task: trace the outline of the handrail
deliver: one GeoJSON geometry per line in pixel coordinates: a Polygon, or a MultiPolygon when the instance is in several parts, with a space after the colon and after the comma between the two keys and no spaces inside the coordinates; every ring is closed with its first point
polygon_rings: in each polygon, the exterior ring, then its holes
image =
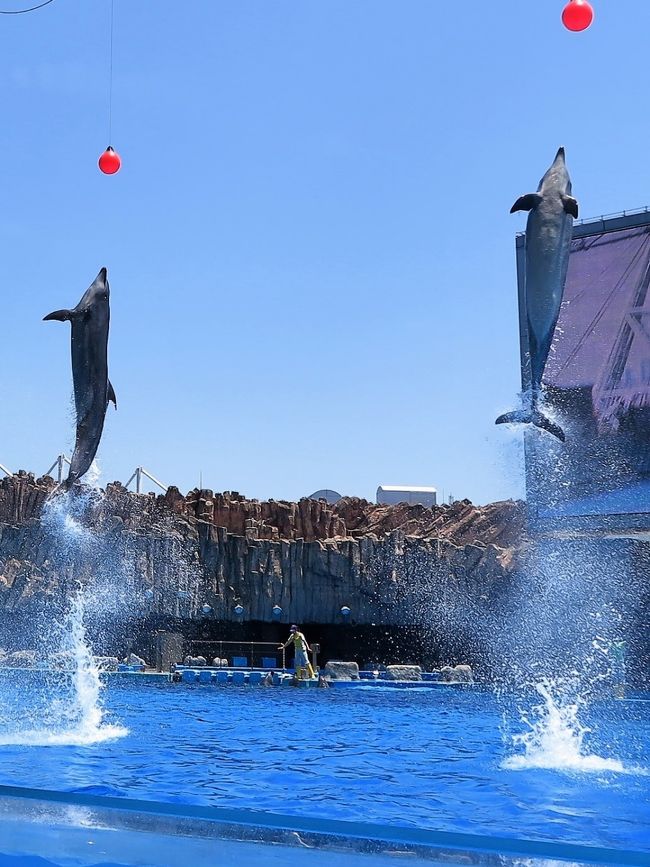
{"type": "MultiPolygon", "coordinates": [[[[628,218],[632,219],[644,215],[650,214],[650,206],[646,206],[641,208],[625,210],[623,211],[573,221],[573,229],[598,225],[615,220],[624,220],[628,218]]],[[[525,231],[516,232],[516,238],[521,238],[525,237],[525,231]]]]}
{"type": "Polygon", "coordinates": [[[52,471],[57,467],[57,480],[60,484],[62,481],[64,463],[71,467],[71,460],[63,453],[57,456],[54,462],[44,475],[49,476],[52,471]]]}
{"type": "Polygon", "coordinates": [[[253,645],[257,647],[265,646],[278,648],[277,642],[272,642],[250,641],[245,640],[237,641],[213,639],[207,640],[199,639],[194,639],[189,642],[192,647],[196,644],[209,645],[224,645],[249,646],[253,645]]]}
{"type": "MultiPolygon", "coordinates": [[[[271,650],[275,653],[279,652],[280,648],[277,642],[266,642],[246,640],[235,641],[231,640],[207,639],[194,639],[189,642],[190,650],[190,655],[194,655],[196,646],[197,651],[201,647],[212,648],[213,653],[218,650],[220,654],[231,649],[237,648],[243,653],[247,654],[250,650],[251,662],[250,667],[255,667],[254,662],[256,652],[258,656],[266,650],[271,650]]],[[[283,645],[282,650],[282,669],[286,669],[286,650],[283,645]]]]}
{"type": "Polygon", "coordinates": [[[125,485],[125,488],[128,488],[134,478],[136,481],[136,493],[141,494],[141,484],[142,476],[144,476],[166,493],[169,487],[165,485],[150,473],[142,466],[137,466],[133,473],[125,485]]]}

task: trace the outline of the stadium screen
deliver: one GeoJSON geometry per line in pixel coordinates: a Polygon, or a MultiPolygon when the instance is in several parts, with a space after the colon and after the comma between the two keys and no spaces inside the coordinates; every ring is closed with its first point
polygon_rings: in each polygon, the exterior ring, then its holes
{"type": "MultiPolygon", "coordinates": [[[[565,444],[536,429],[525,430],[525,457],[527,498],[532,521],[566,529],[573,527],[622,528],[650,526],[650,266],[650,213],[644,211],[575,225],[568,272],[561,309],[543,379],[547,412],[566,432],[565,444]]],[[[525,235],[517,236],[517,255],[522,361],[522,383],[525,390],[530,380],[527,327],[524,305],[524,277],[525,235]]]]}

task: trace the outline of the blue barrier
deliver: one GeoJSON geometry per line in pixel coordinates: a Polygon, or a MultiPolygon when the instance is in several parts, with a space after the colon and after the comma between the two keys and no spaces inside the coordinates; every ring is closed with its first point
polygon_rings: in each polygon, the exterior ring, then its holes
{"type": "MultiPolygon", "coordinates": [[[[255,839],[257,847],[264,853],[263,843],[287,844],[286,831],[298,838],[299,845],[329,851],[336,850],[336,860],[347,849],[342,858],[352,864],[367,860],[366,849],[359,851],[359,844],[371,843],[379,855],[384,850],[395,862],[405,860],[394,857],[396,846],[402,856],[406,848],[434,864],[447,863],[483,865],[504,864],[520,864],[522,858],[600,865],[622,865],[626,867],[646,867],[649,863],[648,851],[519,838],[365,823],[357,820],[324,819],[277,814],[256,810],[135,800],[135,799],[4,786],[0,786],[0,796],[10,808],[10,799],[35,804],[48,818],[48,824],[63,834],[79,826],[77,818],[71,819],[71,806],[84,808],[84,834],[100,821],[117,831],[136,825],[144,831],[153,828],[158,831],[165,820],[171,820],[172,834],[176,834],[179,822],[190,827],[187,838],[191,839],[193,832],[205,838],[207,822],[214,828],[212,839],[232,839],[235,827],[241,839],[255,839]],[[63,824],[55,811],[58,807],[65,809],[63,824]],[[87,810],[90,814],[90,822],[85,816],[87,810]]],[[[288,863],[300,863],[286,855],[288,863]]]]}

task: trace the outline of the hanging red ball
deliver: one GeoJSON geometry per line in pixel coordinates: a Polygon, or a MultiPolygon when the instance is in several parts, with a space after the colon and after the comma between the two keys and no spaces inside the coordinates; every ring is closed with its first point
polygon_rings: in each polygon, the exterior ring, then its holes
{"type": "Polygon", "coordinates": [[[119,156],[110,145],[101,155],[98,161],[99,169],[105,174],[111,175],[117,173],[121,166],[121,160],[119,156]]]}
{"type": "Polygon", "coordinates": [[[567,29],[574,32],[579,32],[588,28],[592,23],[594,16],[593,8],[587,0],[570,0],[564,8],[562,14],[562,22],[567,29]]]}

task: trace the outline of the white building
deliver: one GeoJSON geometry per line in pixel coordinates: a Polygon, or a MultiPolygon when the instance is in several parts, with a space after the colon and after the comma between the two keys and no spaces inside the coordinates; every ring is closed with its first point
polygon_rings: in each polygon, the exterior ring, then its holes
{"type": "Polygon", "coordinates": [[[418,504],[428,507],[432,507],[436,505],[437,501],[437,491],[435,487],[410,486],[398,486],[380,485],[377,490],[376,500],[378,504],[395,504],[399,503],[418,504]]]}

